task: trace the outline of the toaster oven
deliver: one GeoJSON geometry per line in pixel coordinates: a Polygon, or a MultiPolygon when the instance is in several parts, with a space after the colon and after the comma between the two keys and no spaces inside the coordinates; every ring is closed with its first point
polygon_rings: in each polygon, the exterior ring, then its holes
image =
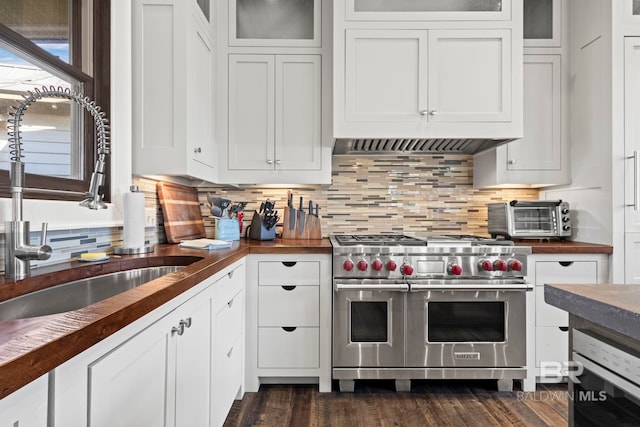
{"type": "Polygon", "coordinates": [[[488,204],[488,230],[491,237],[503,236],[508,239],[523,239],[558,238],[565,241],[572,233],[571,218],[569,204],[560,200],[521,201],[513,200],[509,202],[488,204]]]}

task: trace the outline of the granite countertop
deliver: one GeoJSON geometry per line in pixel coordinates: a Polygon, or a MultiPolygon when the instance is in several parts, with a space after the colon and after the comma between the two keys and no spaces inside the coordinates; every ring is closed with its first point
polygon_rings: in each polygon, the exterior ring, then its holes
{"type": "Polygon", "coordinates": [[[522,239],[520,240],[515,240],[514,243],[519,246],[530,246],[532,249],[532,254],[613,254],[613,247],[609,245],[572,241],[548,240],[522,239]]]}
{"type": "Polygon", "coordinates": [[[229,249],[210,251],[182,248],[177,245],[157,245],[153,253],[140,255],[113,256],[107,261],[92,263],[82,263],[76,260],[50,266],[34,269],[30,278],[15,282],[0,277],[0,301],[59,284],[87,277],[136,268],[164,265],[187,265],[181,271],[154,280],[136,288],[81,309],[59,314],[0,322],[0,399],[32,381],[109,336],[242,258],[250,254],[331,254],[332,247],[328,239],[316,240],[294,240],[254,241],[242,239],[229,249]]]}
{"type": "Polygon", "coordinates": [[[577,285],[558,285],[544,285],[544,298],[546,302],[567,312],[640,341],[640,285],[617,285],[613,284],[577,285]]]}

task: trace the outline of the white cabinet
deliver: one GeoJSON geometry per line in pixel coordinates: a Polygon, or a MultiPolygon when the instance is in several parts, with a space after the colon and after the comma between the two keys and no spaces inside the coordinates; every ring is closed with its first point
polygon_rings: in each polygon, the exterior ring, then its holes
{"type": "MultiPolygon", "coordinates": [[[[445,137],[455,124],[461,137],[463,132],[470,135],[475,124],[489,124],[496,130],[496,123],[507,123],[512,121],[512,101],[511,32],[505,29],[461,30],[373,30],[346,30],[345,66],[344,79],[336,77],[336,85],[344,84],[344,105],[335,103],[336,137],[403,137],[436,136],[445,137]]],[[[336,86],[336,98],[341,90],[336,86]]]]}
{"type": "Polygon", "coordinates": [[[229,46],[277,46],[300,47],[321,47],[321,0],[297,1],[247,0],[230,0],[229,5],[229,34],[229,46]]]}
{"type": "Polygon", "coordinates": [[[436,0],[411,0],[398,2],[381,0],[345,0],[347,20],[383,20],[387,21],[422,20],[508,20],[511,16],[511,0],[489,0],[480,2],[471,0],[440,1],[436,0]]]}
{"type": "Polygon", "coordinates": [[[625,37],[625,44],[625,121],[625,131],[624,135],[625,145],[625,156],[627,160],[625,166],[625,261],[625,283],[640,283],[640,269],[638,261],[640,257],[640,193],[640,144],[640,84],[637,77],[640,72],[640,37],[625,37]]]}
{"type": "Polygon", "coordinates": [[[562,44],[562,22],[564,13],[563,8],[563,4],[567,0],[524,0],[523,4],[524,6],[523,14],[524,20],[523,35],[525,48],[532,47],[560,47],[562,44]]]}
{"type": "Polygon", "coordinates": [[[43,427],[47,426],[48,398],[48,375],[46,374],[39,378],[0,400],[0,427],[20,427],[25,426],[43,427]]]}
{"type": "Polygon", "coordinates": [[[587,284],[606,283],[608,276],[608,255],[594,254],[534,254],[529,257],[529,266],[527,280],[535,285],[534,293],[535,301],[534,317],[535,321],[534,336],[527,340],[535,343],[527,355],[535,357],[535,375],[538,382],[545,382],[552,379],[545,378],[540,370],[541,364],[550,363],[562,363],[569,360],[568,339],[568,316],[566,312],[547,304],[544,300],[544,284],[587,284]]]}
{"type": "Polygon", "coordinates": [[[212,181],[214,177],[214,69],[215,61],[210,22],[206,18],[202,6],[208,4],[191,0],[136,0],[133,5],[133,173],[139,175],[175,175],[212,181]]]}
{"type": "Polygon", "coordinates": [[[248,262],[247,295],[247,324],[246,385],[247,391],[257,391],[261,382],[286,381],[317,381],[321,392],[331,391],[331,262],[330,255],[251,255],[248,262]]]}
{"type": "Polygon", "coordinates": [[[630,24],[640,24],[640,0],[623,0],[624,4],[624,8],[625,20],[630,24]]]}
{"type": "Polygon", "coordinates": [[[495,186],[524,185],[533,187],[565,184],[570,183],[571,178],[569,160],[569,149],[566,97],[567,90],[566,67],[561,54],[524,54],[524,137],[497,148],[474,155],[474,188],[485,188],[495,186]]]}
{"type": "Polygon", "coordinates": [[[520,3],[501,2],[509,11],[507,21],[486,12],[433,12],[423,8],[432,6],[429,1],[408,2],[404,12],[394,11],[395,2],[371,2],[354,0],[349,3],[346,10],[337,6],[334,11],[334,138],[510,138],[522,136],[522,16],[520,3]],[[473,14],[475,20],[461,22],[453,18],[465,14],[473,14]],[[415,6],[420,12],[406,12],[415,6]]]}
{"type": "Polygon", "coordinates": [[[241,398],[243,393],[244,374],[244,319],[245,313],[244,306],[245,272],[244,266],[231,271],[216,283],[214,291],[214,325],[212,359],[213,363],[212,378],[212,426],[222,426],[233,403],[234,399],[241,398]]]}
{"type": "Polygon", "coordinates": [[[232,184],[322,184],[331,182],[331,81],[330,30],[331,3],[314,0],[299,2],[285,2],[235,0],[218,4],[217,87],[216,140],[220,141],[216,163],[218,167],[216,182],[232,184]]]}
{"type": "Polygon", "coordinates": [[[65,363],[52,371],[54,404],[53,423],[67,427],[120,425],[187,426],[223,425],[234,398],[242,397],[243,369],[243,291],[245,282],[244,259],[228,267],[65,363]]]}
{"type": "MultiPolygon", "coordinates": [[[[321,125],[321,55],[229,55],[229,128],[228,163],[230,171],[264,170],[279,171],[318,171],[322,168],[321,155],[322,130],[321,125]]],[[[246,183],[255,182],[252,175],[242,171],[246,183]]]]}

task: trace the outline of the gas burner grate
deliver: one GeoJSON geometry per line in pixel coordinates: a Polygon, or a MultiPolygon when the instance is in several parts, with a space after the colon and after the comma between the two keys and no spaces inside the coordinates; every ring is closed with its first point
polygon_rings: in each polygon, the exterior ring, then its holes
{"type": "Polygon", "coordinates": [[[366,245],[369,246],[396,246],[400,245],[405,246],[426,246],[427,242],[421,239],[409,236],[398,234],[382,234],[376,235],[365,234],[361,235],[334,235],[337,242],[342,246],[366,245]]]}

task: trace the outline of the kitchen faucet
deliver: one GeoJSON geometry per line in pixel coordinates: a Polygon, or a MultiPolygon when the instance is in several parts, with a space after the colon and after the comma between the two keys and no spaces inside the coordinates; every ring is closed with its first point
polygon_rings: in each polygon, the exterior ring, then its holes
{"type": "Polygon", "coordinates": [[[5,278],[20,280],[30,275],[30,260],[48,260],[52,250],[46,243],[47,223],[42,223],[40,245],[30,245],[29,230],[29,221],[23,221],[23,189],[25,177],[20,129],[23,114],[33,102],[45,98],[65,98],[76,103],[90,112],[94,120],[97,132],[97,147],[98,157],[91,178],[90,187],[80,205],[92,209],[106,209],[107,205],[103,202],[105,175],[104,171],[106,157],[109,153],[109,128],[106,116],[99,106],[81,93],[72,91],[68,88],[44,86],[27,92],[27,94],[18,106],[11,106],[16,111],[9,113],[11,117],[8,122],[9,146],[11,157],[10,180],[10,189],[12,196],[12,221],[5,221],[5,278]]]}

